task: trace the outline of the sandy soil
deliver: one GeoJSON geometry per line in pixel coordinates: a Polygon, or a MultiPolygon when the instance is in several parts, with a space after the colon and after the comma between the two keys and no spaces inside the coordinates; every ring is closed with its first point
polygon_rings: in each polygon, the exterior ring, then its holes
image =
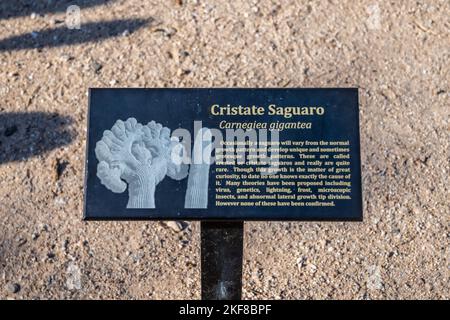
{"type": "Polygon", "coordinates": [[[176,1],[100,0],[80,1],[82,25],[80,30],[69,30],[64,25],[66,1],[58,1],[57,11],[51,1],[2,0],[0,9],[0,298],[69,298],[158,299],[199,298],[199,223],[192,223],[184,231],[176,232],[160,222],[81,222],[82,213],[87,100],[87,88],[96,87],[360,87],[364,223],[323,223],[267,222],[245,223],[244,299],[337,299],[450,298],[449,251],[449,118],[450,4],[447,0],[427,1],[223,1],[183,0],[176,1]]]}

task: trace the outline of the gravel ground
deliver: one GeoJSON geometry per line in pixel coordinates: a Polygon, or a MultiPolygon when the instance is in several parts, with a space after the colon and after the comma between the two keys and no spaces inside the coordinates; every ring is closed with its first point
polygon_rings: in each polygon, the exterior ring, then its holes
{"type": "Polygon", "coordinates": [[[221,1],[186,0],[170,1],[77,1],[81,7],[81,29],[68,30],[64,23],[67,1],[1,0],[0,9],[0,298],[27,299],[166,299],[199,299],[199,223],[194,222],[180,232],[160,222],[81,222],[82,214],[87,101],[87,88],[92,87],[336,87],[356,86],[360,88],[364,223],[249,222],[245,224],[244,299],[449,299],[449,118],[450,4],[447,0],[425,1],[221,1]]]}

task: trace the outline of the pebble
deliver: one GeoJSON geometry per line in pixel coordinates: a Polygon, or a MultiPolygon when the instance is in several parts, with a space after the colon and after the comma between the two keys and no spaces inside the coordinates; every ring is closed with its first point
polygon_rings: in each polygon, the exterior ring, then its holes
{"type": "Polygon", "coordinates": [[[54,199],[54,204],[57,205],[62,206],[66,204],[66,200],[65,202],[64,198],[63,198],[58,197],[54,199]]]}
{"type": "Polygon", "coordinates": [[[56,19],[51,19],[50,23],[52,23],[50,24],[54,26],[60,24],[61,24],[65,22],[64,20],[56,19]]]}
{"type": "Polygon", "coordinates": [[[307,258],[305,257],[300,257],[298,258],[297,259],[296,264],[298,268],[299,269],[303,268],[306,264],[307,258]]]}
{"type": "Polygon", "coordinates": [[[24,246],[22,245],[26,244],[27,240],[21,237],[20,236],[17,240],[18,244],[19,247],[24,246]]]}
{"type": "Polygon", "coordinates": [[[68,238],[67,240],[66,238],[63,242],[61,247],[63,252],[66,253],[68,252],[69,242],[68,238]]]}
{"type": "Polygon", "coordinates": [[[187,228],[189,224],[187,222],[181,221],[164,221],[163,224],[171,229],[176,232],[180,232],[187,228]]]}
{"type": "Polygon", "coordinates": [[[74,263],[69,263],[69,264],[66,271],[67,278],[66,276],[66,285],[69,290],[81,290],[82,286],[81,277],[81,271],[79,267],[79,266],[74,263]]]}
{"type": "Polygon", "coordinates": [[[13,293],[18,293],[20,291],[21,287],[18,283],[11,283],[7,285],[7,288],[8,292],[13,293]]]}
{"type": "Polygon", "coordinates": [[[97,74],[98,74],[103,67],[101,64],[96,61],[94,61],[91,63],[91,67],[93,71],[97,74]]]}
{"type": "Polygon", "coordinates": [[[56,277],[53,275],[51,277],[50,275],[47,279],[47,286],[51,286],[53,284],[56,277]]]}
{"type": "Polygon", "coordinates": [[[315,274],[317,271],[317,266],[313,264],[310,264],[309,267],[309,271],[311,274],[315,274]]]}
{"type": "Polygon", "coordinates": [[[122,32],[122,36],[126,37],[127,36],[130,34],[130,31],[127,29],[122,32]]]}
{"type": "Polygon", "coordinates": [[[174,28],[168,27],[170,28],[160,28],[155,30],[155,32],[160,32],[168,39],[169,39],[177,33],[177,30],[174,28]]]}

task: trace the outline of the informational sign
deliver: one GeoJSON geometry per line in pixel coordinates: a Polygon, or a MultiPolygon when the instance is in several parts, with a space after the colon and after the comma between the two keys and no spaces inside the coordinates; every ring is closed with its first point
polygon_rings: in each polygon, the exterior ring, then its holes
{"type": "Polygon", "coordinates": [[[331,89],[90,89],[89,101],[88,139],[87,144],[84,219],[89,220],[159,220],[163,219],[212,220],[362,220],[358,92],[355,88],[331,89]]]}

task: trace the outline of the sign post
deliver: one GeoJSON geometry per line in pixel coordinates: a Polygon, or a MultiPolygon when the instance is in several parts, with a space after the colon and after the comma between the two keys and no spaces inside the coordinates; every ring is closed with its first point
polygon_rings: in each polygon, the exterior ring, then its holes
{"type": "Polygon", "coordinates": [[[206,300],[241,299],[243,243],[243,225],[246,220],[269,221],[362,221],[358,90],[353,88],[330,89],[91,89],[89,97],[88,137],[87,141],[84,220],[201,220],[201,260],[202,298],[206,300]]]}
{"type": "Polygon", "coordinates": [[[229,222],[201,222],[201,287],[203,300],[241,300],[242,275],[243,239],[243,221],[238,222],[233,221],[229,222]]]}

